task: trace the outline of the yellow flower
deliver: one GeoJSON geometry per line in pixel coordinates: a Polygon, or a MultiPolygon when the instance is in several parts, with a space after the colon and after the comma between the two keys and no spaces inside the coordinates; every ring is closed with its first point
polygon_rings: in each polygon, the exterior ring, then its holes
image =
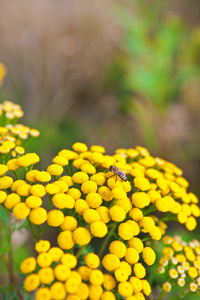
{"type": "Polygon", "coordinates": [[[101,186],[100,188],[99,186],[98,192],[102,198],[103,200],[107,201],[111,201],[113,198],[110,188],[105,186],[101,186]]]}
{"type": "Polygon", "coordinates": [[[29,133],[32,137],[38,137],[40,134],[40,132],[36,129],[31,129],[29,133]]]}
{"type": "Polygon", "coordinates": [[[72,179],[75,183],[82,184],[84,182],[89,180],[89,177],[87,173],[83,172],[79,171],[81,172],[75,172],[77,173],[73,174],[72,179]]]}
{"type": "Polygon", "coordinates": [[[69,277],[71,272],[70,268],[65,265],[61,264],[60,264],[56,266],[54,270],[55,276],[59,281],[66,281],[69,277]]]}
{"type": "Polygon", "coordinates": [[[130,224],[126,223],[121,223],[118,228],[118,234],[121,238],[125,240],[129,240],[133,237],[134,233],[133,228],[130,224]]]}
{"type": "Polygon", "coordinates": [[[78,273],[79,273],[82,279],[83,280],[88,281],[89,279],[90,274],[92,270],[88,267],[86,266],[80,266],[78,269],[78,273]]]}
{"type": "Polygon", "coordinates": [[[48,165],[47,172],[51,175],[56,176],[60,176],[63,172],[63,167],[57,164],[53,164],[49,166],[48,165]]]}
{"type": "Polygon", "coordinates": [[[111,207],[109,211],[111,219],[116,222],[121,222],[126,218],[126,214],[124,210],[121,206],[117,205],[115,205],[111,207]]]}
{"type": "Polygon", "coordinates": [[[162,236],[161,231],[159,227],[155,226],[152,230],[153,231],[149,231],[149,235],[153,238],[152,239],[156,240],[160,240],[162,236]]]}
{"type": "Polygon", "coordinates": [[[116,285],[116,281],[112,275],[108,274],[104,274],[104,278],[103,285],[105,289],[109,291],[114,289],[116,285]]]}
{"type": "Polygon", "coordinates": [[[70,216],[65,216],[64,219],[63,223],[59,226],[63,229],[62,230],[74,231],[77,227],[78,223],[76,219],[74,217],[70,216]]]}
{"type": "Polygon", "coordinates": [[[129,211],[129,215],[133,220],[137,221],[137,222],[142,220],[143,218],[143,214],[142,210],[141,210],[138,208],[133,208],[129,211]]]}
{"type": "Polygon", "coordinates": [[[0,191],[0,203],[2,203],[6,200],[7,194],[6,192],[2,191],[0,191]]]}
{"type": "Polygon", "coordinates": [[[151,287],[148,281],[146,280],[142,280],[143,292],[146,296],[149,296],[151,292],[151,287]]]}
{"type": "Polygon", "coordinates": [[[107,291],[103,292],[103,294],[101,296],[101,300],[115,300],[116,299],[115,294],[109,291],[107,291]]]}
{"type": "Polygon", "coordinates": [[[29,218],[29,219],[33,224],[38,225],[43,224],[47,219],[47,212],[44,208],[40,207],[36,207],[38,208],[33,208],[30,213],[29,218]]]}
{"type": "Polygon", "coordinates": [[[43,267],[45,268],[41,268],[38,272],[38,275],[41,283],[46,285],[49,284],[54,281],[55,278],[53,269],[49,267],[43,267]]]}
{"type": "Polygon", "coordinates": [[[70,269],[75,268],[77,264],[77,260],[76,256],[73,255],[69,253],[65,253],[62,257],[61,259],[61,263],[66,266],[70,268],[70,269]]]}
{"type": "Polygon", "coordinates": [[[106,225],[106,224],[101,221],[96,221],[90,224],[90,228],[91,234],[92,234],[96,237],[102,238],[103,237],[107,234],[108,230],[108,229],[106,225]]]}
{"type": "Polygon", "coordinates": [[[39,253],[43,253],[47,252],[50,248],[50,242],[46,240],[41,240],[35,244],[35,250],[39,253]]]}
{"type": "Polygon", "coordinates": [[[86,209],[90,208],[89,207],[85,200],[81,199],[80,199],[76,201],[75,204],[75,208],[76,212],[80,215],[83,215],[83,213],[86,209]]]}
{"type": "Polygon", "coordinates": [[[102,262],[102,264],[105,269],[110,272],[112,272],[119,268],[120,264],[120,260],[119,259],[116,255],[112,254],[107,254],[103,257],[102,262]]]}
{"type": "Polygon", "coordinates": [[[62,156],[68,159],[69,160],[77,159],[78,158],[78,154],[75,152],[70,150],[64,149],[57,154],[60,156],[62,156]]]}
{"type": "Polygon", "coordinates": [[[135,276],[139,278],[140,279],[145,277],[146,273],[146,271],[144,267],[141,263],[136,263],[133,268],[133,270],[135,274],[135,276]]]}
{"type": "Polygon", "coordinates": [[[198,286],[196,283],[192,282],[189,284],[189,287],[191,292],[195,292],[197,290],[198,286]]]}
{"type": "Polygon", "coordinates": [[[12,178],[8,176],[3,176],[5,177],[1,177],[0,180],[0,189],[7,189],[12,186],[13,182],[13,179],[12,178]]]}
{"type": "Polygon", "coordinates": [[[25,184],[21,184],[18,186],[16,190],[17,194],[20,194],[18,195],[22,196],[26,197],[30,195],[30,191],[31,185],[30,185],[26,183],[25,184]]]}
{"type": "Polygon", "coordinates": [[[85,262],[88,267],[92,269],[98,268],[98,267],[100,264],[100,260],[98,256],[99,255],[97,255],[93,253],[88,253],[85,257],[85,262]]]}
{"type": "Polygon", "coordinates": [[[149,195],[143,192],[137,192],[133,194],[132,197],[132,202],[136,207],[141,208],[142,208],[149,205],[150,203],[150,199],[149,195]]]}
{"type": "Polygon", "coordinates": [[[113,197],[113,198],[118,199],[116,200],[126,198],[126,196],[127,196],[125,191],[121,188],[120,187],[117,187],[113,188],[111,193],[113,197]]]}
{"type": "Polygon", "coordinates": [[[17,163],[18,159],[16,158],[12,159],[10,159],[7,163],[7,165],[6,165],[9,170],[14,171],[18,169],[20,167],[17,163]]]}
{"type": "Polygon", "coordinates": [[[190,231],[194,230],[196,228],[197,224],[196,219],[192,216],[190,216],[187,220],[185,224],[186,228],[190,231]]]}
{"type": "Polygon", "coordinates": [[[64,193],[58,193],[53,196],[52,201],[55,207],[59,208],[60,209],[69,208],[67,209],[72,209],[74,207],[75,201],[73,197],[64,193]]]}
{"type": "Polygon", "coordinates": [[[99,163],[99,164],[103,163],[104,159],[104,157],[102,153],[97,152],[93,152],[90,156],[89,160],[93,162],[91,163],[99,163]]]}
{"type": "Polygon", "coordinates": [[[119,258],[121,258],[125,256],[126,252],[126,245],[121,241],[116,240],[110,243],[112,244],[109,245],[109,249],[110,253],[115,255],[119,258]]]}
{"type": "Polygon", "coordinates": [[[105,154],[105,148],[102,146],[97,145],[93,145],[90,147],[90,151],[93,152],[98,152],[103,154],[104,152],[105,154]]]}
{"type": "Polygon", "coordinates": [[[80,170],[88,174],[94,175],[96,173],[96,169],[93,165],[89,163],[86,163],[82,165],[80,169],[82,169],[80,170]]]}
{"type": "Polygon", "coordinates": [[[37,258],[37,264],[41,267],[43,268],[48,267],[50,266],[52,262],[52,258],[50,254],[45,252],[44,253],[40,253],[37,258]]]}
{"type": "Polygon", "coordinates": [[[96,209],[98,212],[100,216],[100,220],[105,223],[108,223],[109,222],[111,218],[110,219],[109,209],[105,206],[101,206],[96,209]]]}
{"type": "Polygon", "coordinates": [[[94,182],[89,180],[84,182],[83,182],[81,186],[81,190],[84,194],[88,194],[92,192],[96,192],[97,190],[97,184],[94,182]]]}
{"type": "Polygon", "coordinates": [[[23,285],[25,290],[28,292],[35,291],[33,290],[37,289],[40,283],[39,276],[36,274],[31,274],[27,276],[25,280],[23,285]]]}
{"type": "Polygon", "coordinates": [[[36,175],[39,171],[34,169],[35,170],[30,170],[30,171],[26,173],[26,179],[31,182],[37,182],[36,175]]]}
{"type": "Polygon", "coordinates": [[[101,186],[105,183],[106,179],[105,178],[104,173],[99,173],[92,175],[90,178],[90,180],[95,182],[96,184],[101,186]]]}
{"type": "Polygon", "coordinates": [[[102,285],[104,278],[103,273],[99,270],[95,269],[97,270],[92,270],[90,274],[89,280],[92,284],[97,285],[102,285]]]}
{"type": "Polygon", "coordinates": [[[75,188],[70,188],[67,192],[67,194],[73,197],[75,201],[76,201],[76,200],[81,198],[81,193],[79,189],[75,188]]]}
{"type": "Polygon", "coordinates": [[[143,251],[144,245],[143,247],[143,243],[139,238],[133,237],[128,241],[129,248],[130,247],[132,247],[136,249],[138,253],[141,253],[143,251]]]}
{"type": "Polygon", "coordinates": [[[30,153],[26,154],[18,158],[17,164],[20,166],[25,167],[27,167],[33,164],[37,164],[35,163],[39,162],[40,158],[39,157],[36,153],[30,153]]]}
{"type": "Polygon", "coordinates": [[[36,259],[34,257],[30,257],[26,259],[21,263],[20,268],[21,272],[25,274],[30,273],[34,271],[36,267],[36,259]]]}
{"type": "Polygon", "coordinates": [[[191,266],[188,270],[188,275],[192,278],[196,278],[198,275],[198,271],[195,267],[191,266]]]}
{"type": "Polygon", "coordinates": [[[93,209],[86,209],[85,211],[84,209],[83,216],[83,217],[86,223],[90,224],[96,221],[100,221],[100,216],[98,212],[99,211],[97,211],[93,209]]]}
{"type": "MultiPolygon", "coordinates": [[[[36,184],[30,187],[30,193],[35,196],[38,197],[43,197],[46,193],[45,187],[43,185],[39,184],[36,184]]],[[[18,193],[18,190],[17,191],[18,193]]]]}
{"type": "Polygon", "coordinates": [[[165,282],[162,286],[163,290],[166,292],[170,292],[171,290],[171,284],[169,282],[165,282]]]}
{"type": "Polygon", "coordinates": [[[77,152],[79,153],[86,152],[88,150],[88,146],[87,148],[86,144],[80,142],[76,142],[76,143],[72,145],[72,149],[77,152]]]}
{"type": "Polygon", "coordinates": [[[65,283],[65,288],[67,292],[67,293],[72,294],[76,293],[81,282],[81,277],[78,272],[74,271],[72,271],[69,277],[65,283]]]}
{"type": "Polygon", "coordinates": [[[24,203],[18,203],[18,205],[17,203],[13,209],[13,214],[16,219],[26,219],[28,216],[30,212],[30,208],[24,203]]]}
{"type": "Polygon", "coordinates": [[[94,300],[98,300],[100,299],[102,294],[103,294],[103,289],[100,285],[96,285],[90,284],[89,289],[89,299],[94,300]]]}
{"type": "Polygon", "coordinates": [[[129,278],[129,281],[133,288],[133,293],[135,293],[135,294],[140,292],[142,290],[143,284],[142,286],[142,282],[138,277],[132,276],[129,278]]]}
{"type": "Polygon", "coordinates": [[[180,224],[181,223],[182,224],[186,222],[188,218],[186,213],[182,211],[179,213],[178,212],[177,218],[180,224]]]}
{"type": "MultiPolygon", "coordinates": [[[[79,297],[77,300],[82,299],[85,300],[88,298],[89,294],[89,289],[87,284],[82,282],[81,282],[75,295],[79,297]]],[[[77,299],[70,299],[72,300],[76,300],[77,299]]],[[[68,298],[70,296],[69,294],[68,298]]],[[[70,300],[69,298],[68,300],[70,300]]]]}
{"type": "Polygon", "coordinates": [[[2,176],[8,171],[8,167],[6,165],[0,164],[0,176],[2,176]]]}
{"type": "Polygon", "coordinates": [[[131,247],[127,248],[126,252],[125,259],[128,263],[132,265],[138,262],[139,258],[139,254],[138,254],[137,250],[131,247]]]}
{"type": "Polygon", "coordinates": [[[64,216],[63,212],[59,210],[54,209],[50,211],[49,211],[47,215],[47,222],[49,226],[57,227],[61,225],[64,221],[64,216]]]}
{"type": "Polygon", "coordinates": [[[69,162],[68,159],[64,158],[66,157],[61,156],[57,155],[59,156],[54,157],[52,161],[54,162],[52,163],[59,165],[64,166],[68,165],[69,162]]]}
{"type": "Polygon", "coordinates": [[[4,202],[5,207],[9,209],[11,209],[17,204],[21,202],[21,198],[18,194],[14,193],[12,193],[8,195],[4,202]]]}
{"type": "Polygon", "coordinates": [[[43,287],[39,288],[36,292],[35,299],[38,300],[43,300],[43,299],[47,300],[51,300],[52,298],[51,299],[51,294],[50,290],[46,287],[43,287]]]}
{"type": "MultiPolygon", "coordinates": [[[[68,187],[67,183],[63,182],[65,181],[57,180],[59,181],[55,181],[54,184],[55,186],[56,184],[59,188],[59,191],[63,193],[68,191],[68,187]]],[[[55,189],[53,186],[53,188],[55,194],[55,189]]],[[[46,189],[47,191],[47,187],[46,185],[46,189]]]]}
{"type": "Polygon", "coordinates": [[[142,191],[146,191],[150,189],[150,183],[148,179],[147,178],[139,177],[135,177],[134,179],[134,183],[135,187],[142,191]]]}
{"type": "Polygon", "coordinates": [[[118,285],[118,292],[121,296],[126,297],[130,297],[133,293],[133,289],[132,285],[128,282],[127,281],[125,282],[120,282],[118,285]]]}
{"type": "Polygon", "coordinates": [[[34,208],[38,207],[42,205],[42,199],[39,197],[34,196],[30,195],[32,196],[27,197],[25,202],[28,207],[30,208],[34,208]]]}
{"type": "Polygon", "coordinates": [[[118,269],[114,271],[115,277],[118,282],[124,282],[128,280],[129,276],[129,275],[124,268],[118,268],[118,269]]]}
{"type": "Polygon", "coordinates": [[[58,247],[52,247],[48,252],[51,256],[52,258],[52,262],[56,262],[60,261],[60,260],[64,253],[63,250],[58,247]]]}
{"type": "MultiPolygon", "coordinates": [[[[59,181],[55,181],[57,182],[47,184],[45,188],[46,189],[46,193],[50,194],[48,195],[53,195],[59,193],[60,191],[59,185],[56,183],[59,181]]],[[[66,191],[68,190],[68,186],[67,185],[67,189],[66,191]]]]}
{"type": "Polygon", "coordinates": [[[153,249],[149,247],[145,247],[142,252],[142,256],[144,261],[147,265],[153,265],[155,261],[156,257],[156,255],[153,249]]]}
{"type": "Polygon", "coordinates": [[[87,229],[83,227],[79,227],[75,229],[73,233],[73,238],[76,244],[78,244],[82,246],[82,245],[86,245],[89,244],[89,243],[91,239],[91,235],[88,229],[87,229]]]}
{"type": "Polygon", "coordinates": [[[81,158],[78,158],[74,160],[72,164],[76,169],[80,169],[83,164],[87,163],[89,162],[85,159],[81,158]]]}
{"type": "Polygon", "coordinates": [[[44,171],[38,171],[37,173],[36,171],[35,177],[37,181],[42,182],[47,182],[51,180],[51,176],[48,172],[44,171]]]}
{"type": "Polygon", "coordinates": [[[126,198],[117,200],[116,203],[116,205],[118,205],[123,208],[126,213],[130,211],[132,207],[132,205],[131,201],[127,196],[126,198]]]}
{"type": "Polygon", "coordinates": [[[96,208],[100,206],[102,202],[102,198],[101,197],[98,193],[92,192],[88,194],[87,193],[86,199],[86,203],[90,206],[88,207],[95,208],[96,208]]]}
{"type": "Polygon", "coordinates": [[[155,223],[153,219],[150,217],[144,217],[140,223],[140,224],[147,232],[151,232],[154,228],[155,227],[155,223]]]}
{"type": "Polygon", "coordinates": [[[75,242],[72,236],[72,232],[67,230],[66,231],[62,231],[58,236],[57,238],[57,242],[60,248],[63,249],[68,249],[66,250],[73,248],[73,247],[75,243],[75,242]]]}
{"type": "Polygon", "coordinates": [[[50,287],[51,297],[52,297],[51,299],[61,300],[65,298],[66,296],[66,292],[64,284],[60,282],[54,282],[50,287]]]}

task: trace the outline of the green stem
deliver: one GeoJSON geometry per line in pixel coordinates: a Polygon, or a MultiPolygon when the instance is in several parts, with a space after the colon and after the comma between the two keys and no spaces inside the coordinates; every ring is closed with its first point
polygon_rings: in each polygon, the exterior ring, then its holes
{"type": "Polygon", "coordinates": [[[98,254],[99,258],[101,259],[102,256],[107,245],[109,240],[114,233],[115,230],[118,224],[117,222],[113,224],[113,225],[106,236],[102,244],[98,254]]]}
{"type": "Polygon", "coordinates": [[[37,241],[37,237],[33,228],[33,226],[29,219],[27,217],[27,219],[29,226],[29,227],[31,231],[35,241],[37,241]]]}
{"type": "Polygon", "coordinates": [[[84,251],[86,249],[87,245],[85,245],[81,247],[76,254],[77,261],[79,259],[81,255],[84,251]]]}
{"type": "Polygon", "coordinates": [[[167,292],[163,290],[157,299],[157,300],[161,300],[165,295],[166,293],[167,292]]]}

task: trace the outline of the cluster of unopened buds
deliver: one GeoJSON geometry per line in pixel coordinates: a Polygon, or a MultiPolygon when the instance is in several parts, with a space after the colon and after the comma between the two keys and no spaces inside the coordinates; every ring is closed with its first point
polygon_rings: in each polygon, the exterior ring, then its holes
{"type": "MultiPolygon", "coordinates": [[[[169,238],[170,244],[165,234],[168,221],[175,220],[184,225],[190,231],[194,230],[197,224],[196,220],[200,215],[197,196],[187,190],[189,183],[182,175],[182,170],[173,164],[162,159],[152,157],[146,148],[140,147],[125,149],[117,149],[114,155],[106,155],[104,147],[94,145],[89,148],[83,143],[78,142],[72,146],[72,150],[64,149],[58,153],[46,170],[40,171],[34,168],[40,157],[34,153],[29,153],[22,155],[18,152],[13,159],[11,151],[2,155],[0,179],[0,202],[3,207],[11,212],[17,220],[27,220],[36,243],[37,258],[31,257],[24,260],[21,265],[21,272],[27,276],[24,282],[24,289],[29,292],[36,291],[36,300],[64,299],[73,300],[89,299],[94,300],[112,300],[117,299],[142,300],[151,293],[151,287],[146,274],[148,267],[154,264],[156,257],[154,246],[162,238],[172,250],[163,249],[164,261],[171,262],[174,254],[178,264],[182,264],[183,260],[177,258],[177,251],[186,251],[186,247],[180,242],[169,238]],[[57,240],[57,247],[51,247],[49,242],[41,239],[41,235],[53,227],[58,229],[57,240]],[[155,216],[158,211],[160,216],[155,216]],[[23,173],[23,179],[19,178],[23,173]]],[[[157,272],[164,273],[164,267],[162,263],[157,272]]],[[[19,135],[14,133],[15,139],[14,143],[18,140],[19,135]]],[[[194,255],[199,256],[199,250],[195,250],[194,255]]],[[[168,283],[163,284],[164,292],[168,283]]],[[[177,274],[181,274],[177,264],[177,274]]],[[[198,285],[198,279],[193,284],[198,285]]]]}

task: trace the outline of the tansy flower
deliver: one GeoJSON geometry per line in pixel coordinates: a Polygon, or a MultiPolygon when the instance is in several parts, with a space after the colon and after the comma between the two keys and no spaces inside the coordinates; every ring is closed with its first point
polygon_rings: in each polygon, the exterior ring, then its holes
{"type": "Polygon", "coordinates": [[[116,240],[116,241],[111,242],[110,246],[109,244],[109,249],[110,253],[115,255],[120,258],[124,257],[126,253],[127,249],[126,250],[126,246],[123,242],[119,241],[116,240]]]}
{"type": "Polygon", "coordinates": [[[50,287],[51,297],[54,299],[64,299],[66,295],[66,292],[64,284],[60,282],[54,282],[50,287]]]}
{"type": "Polygon", "coordinates": [[[61,259],[61,263],[66,266],[70,268],[71,269],[75,268],[77,264],[77,260],[76,256],[73,255],[69,253],[65,253],[62,257],[61,259]]]}
{"type": "Polygon", "coordinates": [[[98,268],[98,267],[100,264],[100,260],[98,256],[99,255],[97,255],[93,253],[88,253],[85,257],[85,262],[88,267],[92,269],[98,268]]]}
{"type": "Polygon", "coordinates": [[[60,176],[63,172],[63,167],[57,164],[53,164],[51,165],[47,168],[47,172],[51,175],[56,176],[60,176]]]}
{"type": "Polygon", "coordinates": [[[3,176],[5,177],[1,177],[0,180],[0,189],[7,189],[12,186],[13,182],[13,179],[12,178],[8,176],[3,176]]]}
{"type": "Polygon", "coordinates": [[[67,194],[73,197],[75,201],[76,200],[81,198],[81,193],[79,189],[75,188],[70,188],[67,192],[67,194]]]}
{"type": "Polygon", "coordinates": [[[63,231],[59,234],[57,238],[57,242],[59,246],[61,249],[65,249],[67,250],[73,248],[73,247],[75,243],[75,242],[72,236],[72,232],[67,230],[63,231]]]}
{"type": "Polygon", "coordinates": [[[56,266],[54,270],[55,276],[59,281],[66,281],[69,277],[71,272],[70,268],[65,265],[61,264],[60,264],[56,266]]]}
{"type": "Polygon", "coordinates": [[[35,177],[36,180],[40,182],[47,182],[51,180],[51,176],[48,172],[44,171],[42,171],[38,172],[40,171],[36,172],[35,177]]]}
{"type": "Polygon", "coordinates": [[[149,247],[145,247],[142,252],[142,256],[144,261],[147,265],[153,265],[155,261],[156,257],[156,255],[153,249],[149,247]]]}
{"type": "Polygon", "coordinates": [[[80,171],[86,172],[84,173],[91,174],[92,175],[96,173],[96,169],[93,165],[89,163],[86,163],[82,165],[80,169],[82,170],[80,171]]]}
{"type": "Polygon", "coordinates": [[[34,208],[38,207],[42,205],[42,199],[39,197],[37,197],[32,195],[28,197],[27,197],[25,202],[28,207],[30,208],[34,208]]]}
{"type": "Polygon", "coordinates": [[[120,260],[119,259],[116,255],[112,254],[107,254],[103,257],[102,262],[103,266],[106,270],[110,272],[114,271],[119,268],[120,264],[120,260]]]}
{"type": "Polygon", "coordinates": [[[86,223],[90,224],[96,221],[100,221],[100,216],[98,212],[99,211],[97,211],[93,209],[86,209],[85,211],[84,209],[83,216],[83,217],[86,223]]]}
{"type": "Polygon", "coordinates": [[[49,226],[56,227],[60,226],[64,221],[64,215],[62,211],[54,209],[54,210],[49,211],[47,215],[47,222],[49,226]]]}
{"type": "Polygon", "coordinates": [[[35,244],[35,250],[39,253],[43,253],[47,252],[50,248],[50,242],[46,240],[41,240],[35,244]]]}
{"type": "Polygon", "coordinates": [[[140,292],[142,289],[143,288],[142,281],[138,278],[134,276],[131,276],[129,279],[129,281],[133,288],[133,293],[135,293],[135,294],[140,292]]]}
{"type": "Polygon", "coordinates": [[[125,259],[129,264],[133,265],[139,261],[139,255],[136,249],[135,249],[131,247],[130,247],[128,248],[127,248],[125,256],[125,259]]]}
{"type": "Polygon", "coordinates": [[[103,154],[104,152],[105,154],[105,148],[103,146],[97,145],[93,145],[90,147],[90,151],[93,152],[98,152],[103,154]]]}
{"type": "Polygon", "coordinates": [[[150,183],[148,179],[146,178],[141,177],[137,177],[135,178],[134,179],[134,183],[135,187],[142,191],[146,191],[150,189],[150,183]]]}
{"type": "Polygon", "coordinates": [[[121,206],[117,205],[115,205],[111,207],[109,211],[110,216],[113,221],[117,222],[121,222],[126,218],[126,214],[124,210],[121,206]]]}
{"type": "Polygon", "coordinates": [[[81,153],[82,152],[86,152],[88,150],[88,146],[87,148],[86,144],[78,142],[76,142],[76,143],[72,145],[72,149],[77,152],[81,153]]]}
{"type": "Polygon", "coordinates": [[[26,154],[22,156],[19,159],[18,157],[17,163],[18,165],[23,167],[27,167],[33,164],[37,164],[35,163],[39,162],[40,158],[39,157],[36,153],[30,153],[26,154]]]}
{"type": "Polygon", "coordinates": [[[40,207],[36,207],[38,208],[33,208],[30,213],[29,218],[29,219],[33,224],[38,225],[43,224],[47,219],[47,212],[44,208],[40,207]]]}
{"type": "Polygon", "coordinates": [[[89,287],[89,297],[91,300],[100,299],[102,294],[103,294],[103,288],[99,285],[90,284],[89,287]]]}
{"type": "Polygon", "coordinates": [[[132,285],[128,282],[127,281],[125,282],[120,282],[118,285],[118,292],[121,296],[126,297],[130,297],[133,293],[133,289],[132,285]]]}
{"type": "MultiPolygon", "coordinates": [[[[55,183],[51,183],[46,185],[45,190],[46,188],[46,193],[49,193],[47,194],[52,195],[60,192],[60,190],[59,185],[55,184],[58,182],[56,181],[55,183]]],[[[68,186],[67,189],[68,191],[68,186]]]]}
{"type": "Polygon", "coordinates": [[[69,208],[67,209],[72,209],[74,207],[75,201],[73,197],[64,193],[58,193],[53,196],[52,201],[55,207],[59,208],[60,209],[69,208]]]}
{"type": "Polygon", "coordinates": [[[73,174],[72,179],[75,183],[82,184],[84,182],[89,180],[89,177],[87,173],[83,172],[79,171],[81,172],[77,172],[73,174]]]}
{"type": "Polygon", "coordinates": [[[136,263],[133,268],[133,269],[135,276],[139,278],[140,279],[145,277],[146,273],[146,271],[144,267],[141,263],[136,263]]]}
{"type": "Polygon", "coordinates": [[[14,193],[9,194],[8,197],[6,193],[6,197],[7,196],[4,202],[5,207],[9,209],[11,209],[17,204],[21,202],[21,198],[18,194],[14,193]]]}
{"type": "Polygon", "coordinates": [[[52,262],[52,258],[50,254],[48,253],[40,253],[37,257],[37,264],[41,267],[43,268],[48,267],[50,266],[52,262]]]}
{"type": "Polygon", "coordinates": [[[102,202],[102,198],[101,197],[98,193],[92,192],[88,194],[87,193],[86,199],[86,203],[90,206],[88,207],[95,208],[96,208],[100,206],[102,202]]]}
{"type": "Polygon", "coordinates": [[[96,221],[90,224],[90,228],[91,234],[92,234],[96,237],[102,238],[103,237],[107,234],[108,230],[108,229],[106,225],[106,224],[101,221],[96,221]]]}
{"type": "Polygon", "coordinates": [[[143,243],[139,238],[133,237],[128,241],[129,248],[130,247],[132,247],[136,249],[138,253],[141,253],[143,249],[144,248],[143,243]]]}
{"type": "Polygon", "coordinates": [[[83,182],[81,186],[81,190],[84,194],[88,194],[92,192],[96,192],[97,190],[97,184],[95,182],[91,181],[87,181],[83,182]]]}
{"type": "Polygon", "coordinates": [[[3,203],[5,200],[7,196],[7,193],[3,191],[0,191],[0,203],[3,203]]]}
{"type": "Polygon", "coordinates": [[[76,212],[80,215],[83,215],[83,213],[86,209],[90,208],[89,207],[85,200],[81,199],[80,199],[76,201],[75,204],[75,208],[76,212]]]}
{"type": "Polygon", "coordinates": [[[77,228],[78,224],[77,220],[74,217],[70,216],[65,216],[64,219],[63,223],[59,226],[63,229],[61,230],[66,230],[73,231],[77,228]]]}
{"type": "Polygon", "coordinates": [[[34,291],[38,287],[40,283],[39,276],[36,274],[31,274],[26,277],[23,285],[25,290],[28,292],[34,291]]]}
{"type": "Polygon", "coordinates": [[[21,263],[20,268],[21,272],[25,274],[26,274],[30,273],[34,271],[36,267],[36,259],[34,257],[30,257],[26,259],[21,263]]]}
{"type": "Polygon", "coordinates": [[[68,159],[64,158],[66,157],[61,156],[57,155],[59,156],[54,157],[52,161],[53,163],[59,165],[64,166],[68,165],[69,162],[68,159]]]}
{"type": "Polygon", "coordinates": [[[144,207],[149,205],[150,203],[150,199],[149,195],[143,192],[137,192],[133,194],[132,197],[132,202],[136,207],[140,208],[144,208],[144,207]]]}
{"type": "Polygon", "coordinates": [[[85,245],[89,244],[89,243],[91,239],[91,235],[88,229],[87,229],[83,227],[80,227],[76,228],[73,232],[73,238],[76,244],[78,244],[82,246],[85,245]]]}
{"type": "Polygon", "coordinates": [[[13,214],[16,219],[25,219],[29,216],[30,219],[30,208],[24,203],[19,203],[15,205],[13,209],[13,214]]]}
{"type": "Polygon", "coordinates": [[[104,280],[104,278],[103,274],[100,270],[94,269],[96,270],[92,270],[89,277],[89,281],[93,284],[98,285],[102,285],[102,284],[104,280]]]}
{"type": "Polygon", "coordinates": [[[116,281],[112,275],[108,274],[104,274],[104,278],[103,285],[105,289],[109,291],[114,289],[116,285],[116,281]]]}
{"type": "Polygon", "coordinates": [[[49,289],[50,288],[44,287],[39,288],[36,292],[35,299],[38,300],[44,299],[47,300],[51,300],[51,293],[49,289]]]}
{"type": "Polygon", "coordinates": [[[47,285],[54,281],[55,277],[53,269],[49,267],[44,267],[46,268],[42,268],[38,271],[38,275],[41,283],[47,285]]]}
{"type": "Polygon", "coordinates": [[[83,280],[88,281],[89,279],[90,274],[92,270],[92,269],[88,267],[83,265],[84,266],[81,266],[78,268],[78,272],[80,275],[82,279],[83,280]]]}
{"type": "Polygon", "coordinates": [[[50,248],[48,252],[51,256],[52,258],[52,262],[56,262],[60,261],[60,260],[64,253],[63,250],[58,247],[54,247],[50,248]]]}
{"type": "Polygon", "coordinates": [[[109,222],[111,218],[110,219],[109,209],[105,206],[100,206],[95,210],[97,210],[100,216],[100,220],[105,223],[108,223],[109,222]]]}

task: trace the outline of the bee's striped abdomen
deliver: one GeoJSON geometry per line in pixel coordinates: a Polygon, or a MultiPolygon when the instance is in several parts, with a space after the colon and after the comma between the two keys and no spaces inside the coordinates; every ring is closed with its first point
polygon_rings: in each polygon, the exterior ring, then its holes
{"type": "Polygon", "coordinates": [[[127,177],[126,176],[122,171],[118,171],[118,173],[117,173],[120,178],[124,181],[127,181],[127,177]]]}

